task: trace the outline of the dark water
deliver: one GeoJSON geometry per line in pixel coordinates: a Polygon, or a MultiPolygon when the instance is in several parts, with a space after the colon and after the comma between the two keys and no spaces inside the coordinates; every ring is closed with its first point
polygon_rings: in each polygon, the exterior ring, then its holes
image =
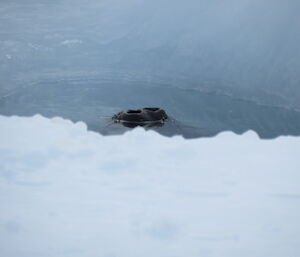
{"type": "Polygon", "coordinates": [[[47,117],[59,116],[76,121],[84,121],[90,130],[106,135],[123,133],[129,129],[119,124],[113,123],[111,116],[121,110],[131,108],[138,108],[146,106],[158,106],[164,108],[170,117],[164,126],[151,128],[166,136],[181,135],[186,138],[207,137],[213,136],[220,132],[229,130],[239,134],[251,129],[255,131],[262,138],[273,138],[283,135],[300,135],[300,112],[279,107],[264,106],[251,101],[235,99],[233,97],[214,93],[207,93],[192,89],[184,89],[164,84],[143,82],[90,79],[79,79],[41,82],[34,84],[25,85],[5,95],[0,98],[0,114],[10,116],[10,115],[31,116],[35,114],[41,114],[47,117]]]}

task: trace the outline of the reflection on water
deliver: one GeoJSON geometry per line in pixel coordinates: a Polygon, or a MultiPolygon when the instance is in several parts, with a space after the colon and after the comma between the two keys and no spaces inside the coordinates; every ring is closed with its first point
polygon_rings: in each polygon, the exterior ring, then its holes
{"type": "Polygon", "coordinates": [[[164,126],[145,128],[154,130],[166,136],[181,135],[187,138],[206,137],[213,136],[222,131],[229,130],[239,134],[251,129],[255,131],[263,138],[274,138],[281,135],[300,135],[300,112],[277,107],[263,106],[250,101],[235,99],[229,96],[202,92],[191,89],[182,89],[165,85],[143,83],[90,80],[82,80],[45,82],[26,87],[0,98],[0,115],[13,115],[30,116],[38,113],[48,117],[59,116],[76,121],[84,121],[90,130],[99,132],[105,135],[123,133],[130,129],[112,121],[111,117],[120,110],[148,106],[158,106],[164,108],[170,117],[164,126]]]}

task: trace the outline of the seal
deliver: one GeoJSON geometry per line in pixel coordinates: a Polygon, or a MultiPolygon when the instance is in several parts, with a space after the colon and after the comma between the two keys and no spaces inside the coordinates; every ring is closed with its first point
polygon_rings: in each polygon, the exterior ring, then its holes
{"type": "Polygon", "coordinates": [[[168,117],[165,111],[162,109],[158,107],[143,107],[145,108],[137,109],[131,109],[119,112],[117,114],[113,115],[112,119],[116,122],[121,123],[125,126],[129,127],[142,126],[159,126],[163,125],[165,121],[168,117]]]}

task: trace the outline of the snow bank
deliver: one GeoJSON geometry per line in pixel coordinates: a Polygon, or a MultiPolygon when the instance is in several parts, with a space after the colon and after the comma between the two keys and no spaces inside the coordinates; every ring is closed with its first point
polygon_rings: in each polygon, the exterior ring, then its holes
{"type": "Polygon", "coordinates": [[[300,138],[282,137],[272,141],[260,140],[253,131],[240,136],[229,133],[223,133],[212,139],[185,140],[181,137],[165,138],[155,133],[137,129],[122,136],[105,137],[87,130],[83,123],[74,123],[59,118],[49,119],[38,116],[27,118],[0,116],[0,252],[0,256],[11,257],[57,256],[88,257],[141,257],[197,257],[202,256],[235,257],[291,257],[300,255],[299,237],[300,185],[299,160],[300,138]]]}

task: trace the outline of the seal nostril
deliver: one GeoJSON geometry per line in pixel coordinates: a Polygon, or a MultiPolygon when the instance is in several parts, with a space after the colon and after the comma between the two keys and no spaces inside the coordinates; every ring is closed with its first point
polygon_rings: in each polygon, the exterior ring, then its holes
{"type": "Polygon", "coordinates": [[[153,111],[153,112],[158,110],[161,108],[153,107],[146,107],[142,109],[149,111],[153,111]]]}
{"type": "Polygon", "coordinates": [[[141,113],[141,110],[137,109],[139,110],[127,110],[127,113],[130,114],[137,114],[141,113]]]}

